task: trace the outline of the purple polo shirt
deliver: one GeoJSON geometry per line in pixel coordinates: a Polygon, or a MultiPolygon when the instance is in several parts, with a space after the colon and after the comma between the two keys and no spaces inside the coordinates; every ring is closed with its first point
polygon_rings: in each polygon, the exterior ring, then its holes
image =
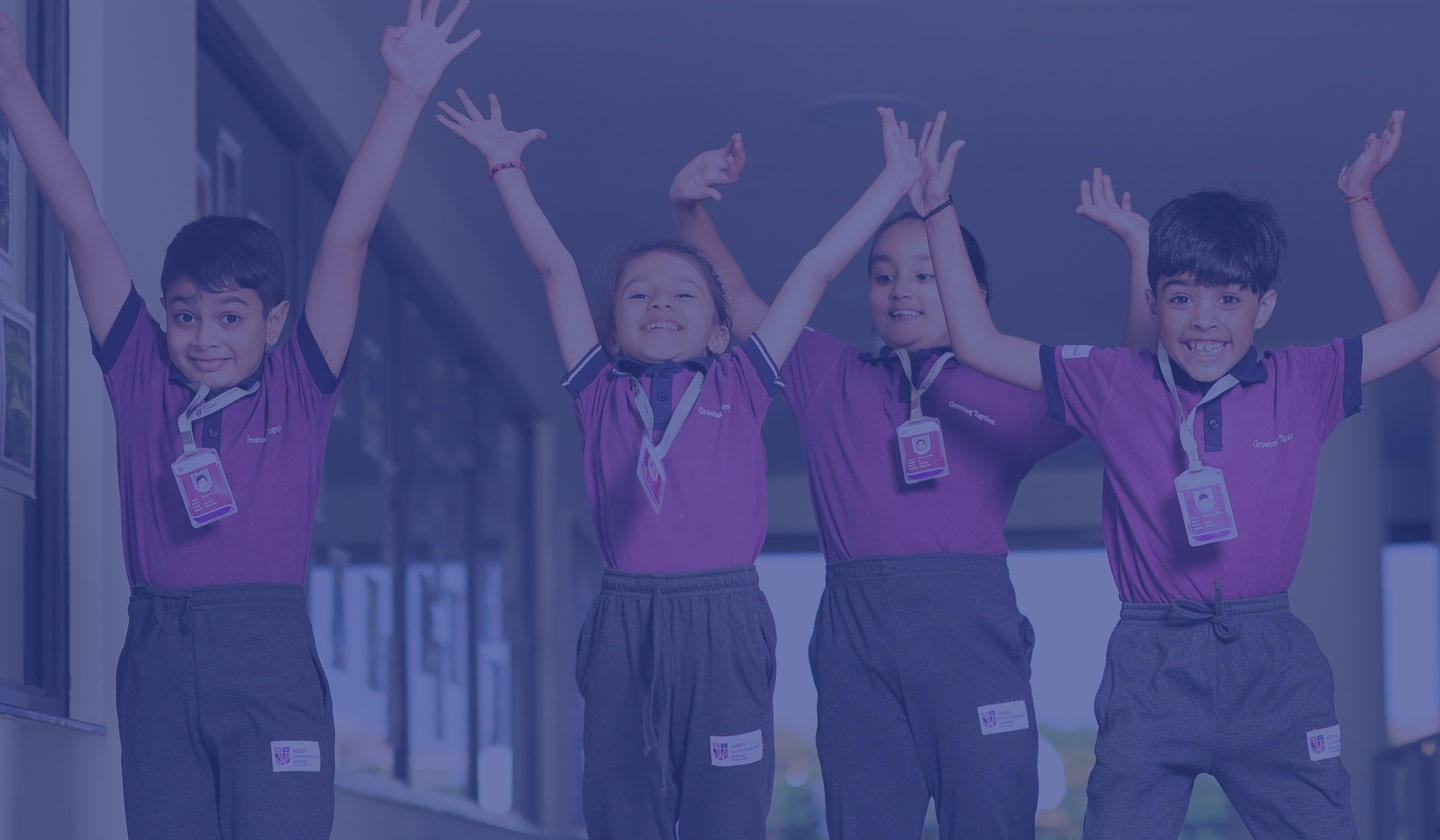
{"type": "Polygon", "coordinates": [[[583,440],[583,467],[596,530],[607,567],[640,572],[688,572],[753,564],[765,539],[767,524],[765,477],[766,461],[760,430],[765,412],[781,384],[779,372],[757,336],[718,357],[648,366],[626,359],[614,359],[595,346],[563,381],[573,398],[583,440]],[[633,383],[642,383],[655,416],[655,443],[669,422],[673,408],[700,369],[706,374],[699,396],[662,463],[669,476],[660,513],[656,513],[637,475],[644,426],[632,398],[633,383]]]}
{"type": "MultiPolygon", "coordinates": [[[[1200,409],[1194,420],[1201,461],[1222,471],[1235,516],[1238,537],[1198,548],[1189,545],[1173,481],[1188,466],[1179,435],[1180,417],[1152,353],[1082,346],[1042,347],[1040,359],[1051,413],[1094,439],[1106,465],[1101,519],[1111,566],[1122,602],[1159,603],[1178,599],[1213,600],[1217,582],[1225,598],[1249,598],[1286,592],[1298,566],[1310,517],[1321,444],[1341,421],[1361,408],[1361,340],[1356,338],[1317,347],[1291,347],[1257,356],[1253,346],[1232,372],[1241,384],[1200,409]]],[[[1178,391],[1186,413],[1201,400],[1210,383],[1195,383],[1175,364],[1178,391]]]]}
{"type": "Polygon", "coordinates": [[[103,346],[93,346],[114,408],[125,562],[130,585],[183,588],[242,583],[304,583],[327,434],[338,396],[339,377],[332,374],[303,316],[289,341],[267,353],[256,373],[240,384],[245,388],[258,378],[260,390],[195,423],[196,445],[216,450],[236,500],[236,514],[198,529],[192,527],[170,466],[184,451],[177,424],[194,395],[169,359],[165,336],[133,288],[103,346]]]}
{"type": "MultiPolygon", "coordinates": [[[[910,385],[895,355],[871,357],[827,334],[806,329],[786,362],[784,395],[798,419],[806,452],[811,493],[827,563],[876,556],[929,553],[1007,554],[1003,529],[1020,481],[1038,461],[1079,438],[1077,434],[1048,416],[1043,395],[1002,383],[951,359],[921,399],[923,414],[940,420],[950,473],[937,479],[907,486],[902,476],[896,429],[909,418],[910,385]]],[[[938,355],[935,351],[911,356],[915,379],[922,382],[938,355]]]]}

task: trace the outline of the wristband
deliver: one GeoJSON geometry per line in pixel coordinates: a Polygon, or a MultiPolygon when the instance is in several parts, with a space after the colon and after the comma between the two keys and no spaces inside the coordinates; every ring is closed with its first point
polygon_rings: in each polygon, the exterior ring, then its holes
{"type": "Polygon", "coordinates": [[[953,197],[948,194],[945,201],[934,208],[922,217],[922,221],[927,221],[948,207],[952,206],[953,202],[953,197]]]}
{"type": "Polygon", "coordinates": [[[1344,185],[1344,179],[1349,170],[1349,166],[1347,165],[1342,169],[1337,182],[1337,186],[1340,190],[1342,195],[1344,204],[1350,206],[1361,203],[1366,202],[1374,203],[1373,193],[1369,190],[1362,194],[1353,194],[1348,192],[1344,185]]]}
{"type": "Polygon", "coordinates": [[[514,168],[524,172],[525,168],[522,162],[518,160],[511,160],[502,162],[494,165],[489,168],[489,176],[493,179],[498,172],[507,169],[514,168]]]}

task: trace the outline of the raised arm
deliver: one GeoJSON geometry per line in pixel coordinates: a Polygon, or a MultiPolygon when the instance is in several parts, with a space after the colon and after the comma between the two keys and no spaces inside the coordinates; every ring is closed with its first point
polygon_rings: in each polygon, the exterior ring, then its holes
{"type": "Polygon", "coordinates": [[[102,218],[90,183],[76,155],[46,105],[23,59],[19,29],[14,21],[0,13],[0,105],[20,153],[62,229],[76,279],[78,294],[92,332],[103,345],[130,291],[131,281],[122,253],[102,218]]]}
{"type": "Polygon", "coordinates": [[[455,43],[447,42],[470,0],[460,0],[444,21],[437,22],[440,0],[430,0],[422,11],[421,0],[410,0],[405,25],[386,28],[380,48],[390,79],[376,115],[351,164],[321,240],[305,303],[306,318],[331,371],[337,373],[348,352],[358,311],[360,283],[371,237],[394,183],[416,123],[437,82],[450,62],[481,36],[477,29],[455,43]]]}
{"type": "Polygon", "coordinates": [[[752,289],[738,263],[723,242],[703,203],[707,198],[719,201],[722,197],[716,186],[735,183],[744,167],[745,155],[741,134],[734,134],[724,147],[703,152],[691,161],[676,174],[669,192],[677,231],[682,240],[698,248],[710,258],[720,277],[731,305],[733,325],[732,333],[739,341],[747,338],[765,317],[770,306],[752,289]]]}
{"type": "Polygon", "coordinates": [[[521,164],[521,155],[530,142],[546,137],[539,128],[517,133],[504,127],[498,98],[490,93],[490,118],[485,118],[463,90],[457,91],[464,113],[443,102],[438,120],[479,150],[485,158],[508,215],[525,252],[540,275],[555,329],[564,367],[572,370],[597,343],[596,329],[584,296],[583,286],[574,258],[561,241],[535,199],[521,164]]]}
{"type": "MultiPolygon", "coordinates": [[[[1420,297],[1414,283],[1389,238],[1372,194],[1373,181],[1392,161],[1402,138],[1404,111],[1392,112],[1382,135],[1370,134],[1354,162],[1342,169],[1338,184],[1346,198],[1352,229],[1363,266],[1385,320],[1391,322],[1417,310],[1420,305],[1420,297]]],[[[1440,381],[1440,354],[1432,353],[1420,359],[1421,366],[1433,377],[1440,381]]]]}
{"type": "Polygon", "coordinates": [[[904,122],[897,124],[892,109],[880,108],[886,166],[858,200],[804,257],[786,280],[764,318],[756,329],[777,365],[783,365],[828,285],[845,267],[910,189],[920,171],[913,141],[904,122]]]}
{"type": "Polygon", "coordinates": [[[1096,222],[1120,239],[1127,249],[1130,258],[1128,308],[1123,340],[1124,345],[1133,350],[1155,350],[1159,340],[1158,323],[1147,301],[1148,284],[1149,221],[1131,209],[1131,193],[1125,192],[1117,202],[1111,177],[1096,166],[1092,180],[1081,180],[1080,204],[1076,209],[1077,213],[1096,222]]]}
{"type": "Polygon", "coordinates": [[[925,221],[936,281],[953,349],[959,361],[990,376],[1030,390],[1040,391],[1044,388],[1038,343],[1001,333],[995,327],[966,251],[957,213],[949,194],[957,155],[964,144],[962,140],[951,143],[942,158],[940,148],[946,113],[941,112],[922,134],[919,154],[922,170],[918,189],[911,195],[916,211],[925,221]]]}

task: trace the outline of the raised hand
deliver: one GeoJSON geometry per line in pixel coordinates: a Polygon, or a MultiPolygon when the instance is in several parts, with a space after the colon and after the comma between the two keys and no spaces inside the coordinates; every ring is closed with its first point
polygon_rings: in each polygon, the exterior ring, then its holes
{"type": "Polygon", "coordinates": [[[1343,167],[1339,175],[1338,186],[1347,196],[1364,196],[1370,192],[1374,180],[1392,161],[1399,146],[1403,130],[1404,110],[1395,110],[1391,115],[1382,134],[1378,136],[1372,132],[1367,138],[1361,152],[1353,162],[1343,167]]]}
{"type": "Polygon", "coordinates": [[[920,176],[921,168],[915,140],[910,137],[908,123],[904,121],[897,122],[893,110],[889,108],[882,107],[877,109],[881,118],[882,138],[885,160],[885,165],[882,175],[901,181],[908,190],[920,176]]]}
{"type": "Polygon", "coordinates": [[[460,0],[445,19],[437,23],[440,0],[428,0],[422,10],[422,0],[410,0],[405,25],[387,27],[382,39],[381,53],[392,84],[426,101],[449,63],[478,39],[482,33],[477,29],[454,43],[447,41],[471,0],[460,0]]]}
{"type": "Polygon", "coordinates": [[[686,164],[676,175],[670,187],[669,196],[672,203],[696,202],[708,199],[719,201],[723,197],[716,186],[736,183],[743,169],[746,158],[741,135],[737,133],[732,136],[724,147],[703,152],[686,164]]]}
{"type": "Polygon", "coordinates": [[[911,187],[910,194],[911,203],[916,212],[923,216],[947,200],[950,193],[955,164],[959,151],[966,145],[964,140],[956,140],[950,144],[942,156],[939,151],[947,115],[946,111],[940,111],[933,122],[927,122],[922,130],[917,154],[920,170],[915,184],[911,187]]]}
{"type": "Polygon", "coordinates": [[[1126,192],[1117,200],[1111,177],[1096,166],[1091,180],[1082,180],[1080,191],[1080,204],[1076,209],[1077,213],[1100,224],[1132,248],[1148,241],[1149,223],[1145,217],[1132,210],[1130,193],[1126,192]]]}
{"type": "Polygon", "coordinates": [[[463,89],[457,89],[457,94],[465,110],[463,114],[445,102],[438,103],[443,114],[437,114],[437,120],[480,151],[490,165],[520,160],[523,151],[532,141],[546,138],[545,132],[539,129],[532,129],[522,132],[511,131],[504,126],[499,101],[493,93],[489,95],[490,117],[485,118],[463,89]]]}
{"type": "Polygon", "coordinates": [[[3,86],[11,80],[21,74],[29,74],[24,61],[19,26],[9,17],[0,12],[0,86],[3,86]]]}

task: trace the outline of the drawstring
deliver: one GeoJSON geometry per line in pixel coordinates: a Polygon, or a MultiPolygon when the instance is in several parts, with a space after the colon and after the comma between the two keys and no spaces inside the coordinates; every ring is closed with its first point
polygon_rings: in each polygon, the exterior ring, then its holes
{"type": "MultiPolygon", "coordinates": [[[[180,601],[179,627],[182,631],[188,633],[193,629],[193,621],[191,613],[191,607],[192,599],[188,597],[182,597],[176,598],[172,596],[170,600],[180,601]]],[[[152,609],[151,613],[153,622],[157,627],[162,626],[164,622],[164,604],[167,596],[155,595],[150,595],[152,609]]]]}
{"type": "Polygon", "coordinates": [[[662,796],[668,795],[669,764],[668,725],[670,697],[659,698],[659,713],[666,719],[657,724],[657,693],[663,688],[661,671],[668,653],[669,636],[660,599],[661,592],[658,587],[651,592],[651,619],[650,623],[652,663],[650,683],[642,707],[642,731],[644,738],[644,753],[647,758],[657,750],[661,773],[660,788],[662,796]]]}
{"type": "Polygon", "coordinates": [[[1225,611],[1225,603],[1222,597],[1220,584],[1216,582],[1215,587],[1215,598],[1213,602],[1203,602],[1183,599],[1170,602],[1171,613],[1180,618],[1192,621],[1209,620],[1216,637],[1223,641],[1228,641],[1238,635],[1239,626],[1232,621],[1225,611]]]}

